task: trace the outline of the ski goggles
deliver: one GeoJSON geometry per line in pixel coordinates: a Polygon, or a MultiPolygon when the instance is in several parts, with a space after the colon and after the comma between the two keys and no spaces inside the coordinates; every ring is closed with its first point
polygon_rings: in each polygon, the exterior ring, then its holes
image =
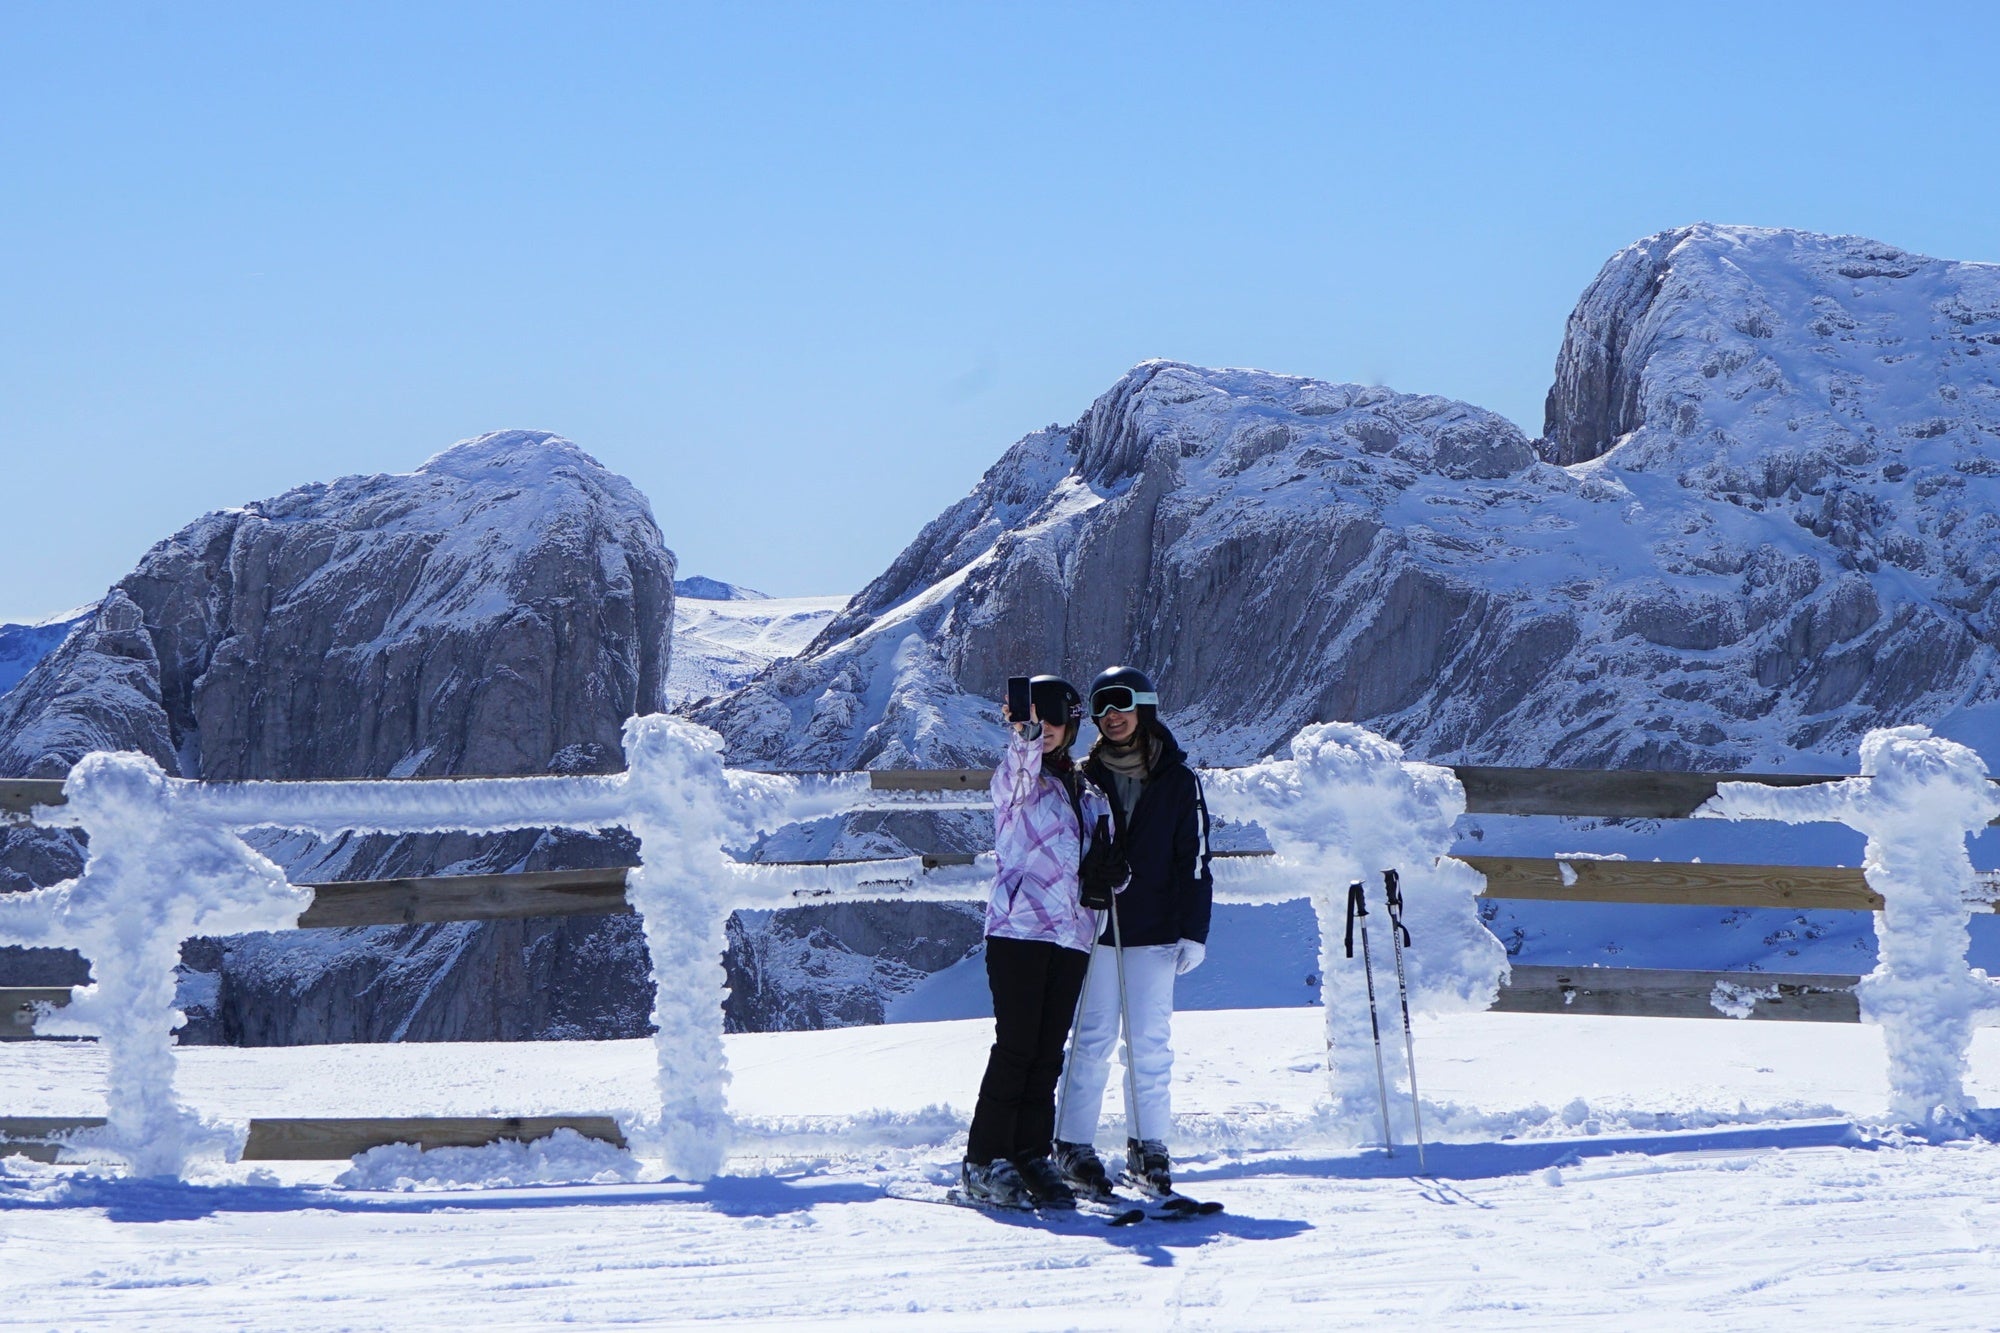
{"type": "Polygon", "coordinates": [[[1106,686],[1092,694],[1091,706],[1093,719],[1102,716],[1107,712],[1130,712],[1142,704],[1158,706],[1158,696],[1156,692],[1135,691],[1128,686],[1106,686]]]}

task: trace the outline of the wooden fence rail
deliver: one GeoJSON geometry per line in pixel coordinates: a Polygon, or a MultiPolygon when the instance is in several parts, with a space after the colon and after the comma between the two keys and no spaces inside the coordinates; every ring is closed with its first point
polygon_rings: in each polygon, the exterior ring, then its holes
{"type": "MultiPolygon", "coordinates": [[[[1514,900],[1763,909],[1876,911],[1883,905],[1858,869],[1846,868],[1477,856],[1461,857],[1486,878],[1485,897],[1514,900]]],[[[296,921],[304,929],[493,920],[551,916],[629,914],[625,867],[310,884],[315,899],[296,921]]],[[[1776,974],[1589,969],[1588,997],[1554,979],[1558,969],[1517,967],[1515,984],[1495,1008],[1515,1012],[1653,1014],[1659,1016],[1712,1016],[1706,997],[1717,980],[1766,986],[1776,974]],[[1629,973],[1627,986],[1606,979],[1629,973]]],[[[68,988],[0,988],[0,1040],[33,1038],[35,1005],[67,1003],[68,988]]],[[[1824,1005],[1795,1005],[1785,1013],[1758,1011],[1761,1017],[1797,1017],[1827,1021],[1824,1005]]],[[[975,859],[970,852],[923,856],[926,868],[967,865],[975,859]]],[[[1785,984],[1816,985],[1824,978],[1786,978],[1785,984]]],[[[1268,856],[1267,852],[1218,853],[1222,858],[1268,856]]],[[[895,885],[883,884],[880,898],[895,900],[895,885]]],[[[828,865],[865,863],[816,861],[779,864],[828,865]]],[[[795,896],[809,903],[813,890],[798,890],[795,896]]]]}
{"type": "MultiPolygon", "coordinates": [[[[1751,990],[1776,990],[1776,994],[1757,1000],[1751,1019],[1859,1023],[1858,1003],[1852,989],[1859,978],[1851,975],[1516,965],[1493,1007],[1493,1012],[1704,1018],[1728,1017],[1712,1003],[1717,984],[1751,990]]],[[[31,1039],[36,1003],[62,1007],[71,997],[67,988],[0,988],[0,1013],[10,1017],[8,1040],[31,1039]]]]}
{"type": "MultiPolygon", "coordinates": [[[[1459,857],[1488,878],[1484,896],[1503,899],[1661,905],[1874,911],[1883,905],[1856,868],[1616,861],[1590,859],[1466,856],[1459,857]]],[[[614,868],[418,878],[314,884],[314,903],[297,918],[300,929],[631,912],[625,893],[627,868],[614,868]]],[[[923,856],[927,868],[971,864],[972,853],[948,853],[923,856]]],[[[843,865],[866,861],[769,862],[781,865],[843,865]]],[[[1268,852],[1217,853],[1217,859],[1268,856],[1268,852]]],[[[880,899],[893,900],[898,896],[892,883],[883,884],[880,899]]],[[[809,902],[814,890],[797,890],[794,897],[809,902]]]]}
{"type": "MultiPolygon", "coordinates": [[[[302,1118],[259,1118],[250,1120],[241,1161],[340,1161],[379,1146],[409,1142],[428,1150],[447,1147],[478,1147],[505,1140],[530,1142],[566,1128],[621,1148],[628,1145],[614,1117],[604,1115],[559,1115],[522,1117],[302,1118]]],[[[103,1117],[0,1117],[0,1156],[18,1155],[46,1162],[55,1162],[62,1135],[105,1124],[103,1117]]]]}

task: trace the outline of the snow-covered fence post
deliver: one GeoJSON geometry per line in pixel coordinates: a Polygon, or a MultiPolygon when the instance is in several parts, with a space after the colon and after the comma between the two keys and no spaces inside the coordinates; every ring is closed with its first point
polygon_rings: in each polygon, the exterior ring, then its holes
{"type": "MultiPolygon", "coordinates": [[[[1363,1136],[1376,1119],[1378,1097],[1361,960],[1344,956],[1346,889],[1351,882],[1365,880],[1372,909],[1382,908],[1381,871],[1393,868],[1400,873],[1412,946],[1406,958],[1412,1012],[1478,1011],[1490,1006],[1509,970],[1506,951],[1479,919],[1476,900],[1484,879],[1464,863],[1448,858],[1454,822],[1466,807],[1463,789],[1449,768],[1405,761],[1400,746],[1351,723],[1324,723],[1306,727],[1292,740],[1289,758],[1204,775],[1218,810],[1233,820],[1254,821],[1265,829],[1278,863],[1243,870],[1260,881],[1285,876],[1310,895],[1319,923],[1322,1000],[1333,1065],[1334,1115],[1363,1136]]],[[[1408,1080],[1401,1042],[1386,1042],[1384,1054],[1408,1080]]],[[[1397,1099],[1391,1116],[1413,1128],[1409,1107],[1397,1099]]],[[[1386,1024],[1395,1004],[1392,982],[1383,1013],[1386,1024]]]]}
{"type": "Polygon", "coordinates": [[[732,1135],[725,1094],[728,1075],[722,1040],[727,916],[735,907],[757,901],[758,892],[724,847],[731,838],[747,841],[758,829],[843,808],[866,789],[866,778],[834,779],[810,786],[799,779],[724,769],[721,736],[699,725],[662,714],[633,717],[625,726],[624,816],[621,821],[639,838],[641,865],[627,877],[627,899],[640,915],[650,954],[655,993],[654,1014],[660,1122],[647,1128],[673,1173],[686,1180],[706,1180],[723,1166],[732,1135]]]}
{"type": "Polygon", "coordinates": [[[1908,1124],[1947,1127],[1972,1107],[1963,1087],[1972,1032],[1981,1013],[2000,1007],[2000,988],[1982,971],[1967,967],[1969,908],[1976,881],[1965,840],[2000,815],[2000,795],[1976,752],[1918,726],[1871,730],[1861,745],[1861,777],[1811,787],[1779,788],[1747,783],[1723,783],[1698,817],[1844,823],[1866,835],[1863,869],[1869,886],[1885,900],[1878,918],[1878,965],[1857,987],[1863,1021],[1882,1026],[1888,1058],[1891,1114],[1908,1124]]]}
{"type": "Polygon", "coordinates": [[[175,1005],[180,943],[191,935],[292,927],[311,895],[289,885],[279,868],[227,831],[180,815],[180,799],[189,785],[170,778],[146,755],[93,752],[74,765],[65,786],[66,805],[42,815],[45,822],[81,828],[88,833],[88,857],[79,879],[6,899],[0,934],[17,939],[34,938],[77,948],[90,962],[94,982],[74,989],[74,1003],[40,1025],[47,1032],[95,1032],[108,1060],[107,1125],[74,1137],[73,1150],[121,1159],[138,1176],[179,1176],[195,1152],[228,1150],[227,1134],[182,1105],[175,1089],[176,1059],[171,1032],[184,1018],[175,1005]]]}
{"type": "Polygon", "coordinates": [[[717,1173],[726,1158],[732,1133],[724,1090],[729,1077],[722,1043],[728,875],[722,844],[731,821],[719,737],[705,729],[662,715],[631,718],[624,731],[630,828],[641,844],[640,865],[627,876],[627,899],[640,916],[649,951],[655,994],[653,1016],[661,1116],[653,1132],[670,1171],[686,1180],[705,1180],[717,1173]]]}

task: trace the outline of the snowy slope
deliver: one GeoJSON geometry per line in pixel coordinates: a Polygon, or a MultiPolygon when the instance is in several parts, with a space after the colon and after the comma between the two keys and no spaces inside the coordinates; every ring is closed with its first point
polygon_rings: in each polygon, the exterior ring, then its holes
{"type": "MultiPolygon", "coordinates": [[[[991,1028],[953,1023],[728,1038],[745,1150],[728,1175],[696,1188],[580,1152],[545,1162],[557,1181],[604,1173],[608,1183],[450,1189],[520,1157],[407,1163],[440,1182],[426,1191],[384,1192],[331,1185],[344,1163],[229,1168],[204,1185],[94,1180],[13,1160],[0,1169],[0,1257],[11,1274],[9,1320],[25,1327],[189,1328],[232,1322],[285,1329],[603,1326],[693,1327],[1222,1329],[1989,1329],[2000,1291],[2000,1211],[1990,1188],[2000,1149],[1981,1139],[1934,1146],[1869,1133],[1882,1105],[1880,1032],[1860,1026],[1478,1014],[1418,1023],[1428,1096],[1458,1109],[1431,1126],[1428,1177],[1405,1146],[1394,1158],[1317,1137],[1310,1112],[1323,1093],[1318,1015],[1300,1010],[1184,1016],[1175,1088],[1186,1186],[1229,1207],[1203,1222],[1067,1230],[886,1197],[951,1171],[991,1028]]],[[[184,1080],[199,1107],[228,1115],[373,1115],[612,1110],[650,1095],[650,1047],[630,1042],[183,1052],[184,1080]]],[[[89,1045],[0,1045],[0,1078],[22,1114],[87,1114],[100,1096],[99,1053],[89,1045]]],[[[2000,1096],[2000,1041],[1985,1031],[1974,1048],[1973,1083],[1985,1100],[2000,1096]]],[[[1115,1087],[1101,1137],[1118,1134],[1115,1087]]]]}
{"type": "Polygon", "coordinates": [[[850,600],[846,595],[774,599],[710,579],[676,580],[674,650],[668,678],[667,701],[675,709],[705,702],[739,687],[776,660],[800,653],[850,600]],[[717,595],[699,596],[680,590],[691,587],[717,595]]]}

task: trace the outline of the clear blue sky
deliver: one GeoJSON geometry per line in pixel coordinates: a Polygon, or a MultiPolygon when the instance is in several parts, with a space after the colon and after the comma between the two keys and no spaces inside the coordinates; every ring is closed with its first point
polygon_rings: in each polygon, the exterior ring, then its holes
{"type": "Polygon", "coordinates": [[[203,512],[345,473],[409,469],[458,438],[508,425],[562,431],[646,490],[683,568],[787,594],[854,591],[1026,430],[1070,421],[1135,361],[1158,356],[1442,392],[1499,410],[1535,434],[1565,315],[1604,259],[1637,236],[1697,219],[1863,233],[1943,257],[1999,261],[2000,6],[1748,5],[634,5],[29,5],[0,6],[0,620],[34,617],[95,596],[153,542],[203,512]]]}

